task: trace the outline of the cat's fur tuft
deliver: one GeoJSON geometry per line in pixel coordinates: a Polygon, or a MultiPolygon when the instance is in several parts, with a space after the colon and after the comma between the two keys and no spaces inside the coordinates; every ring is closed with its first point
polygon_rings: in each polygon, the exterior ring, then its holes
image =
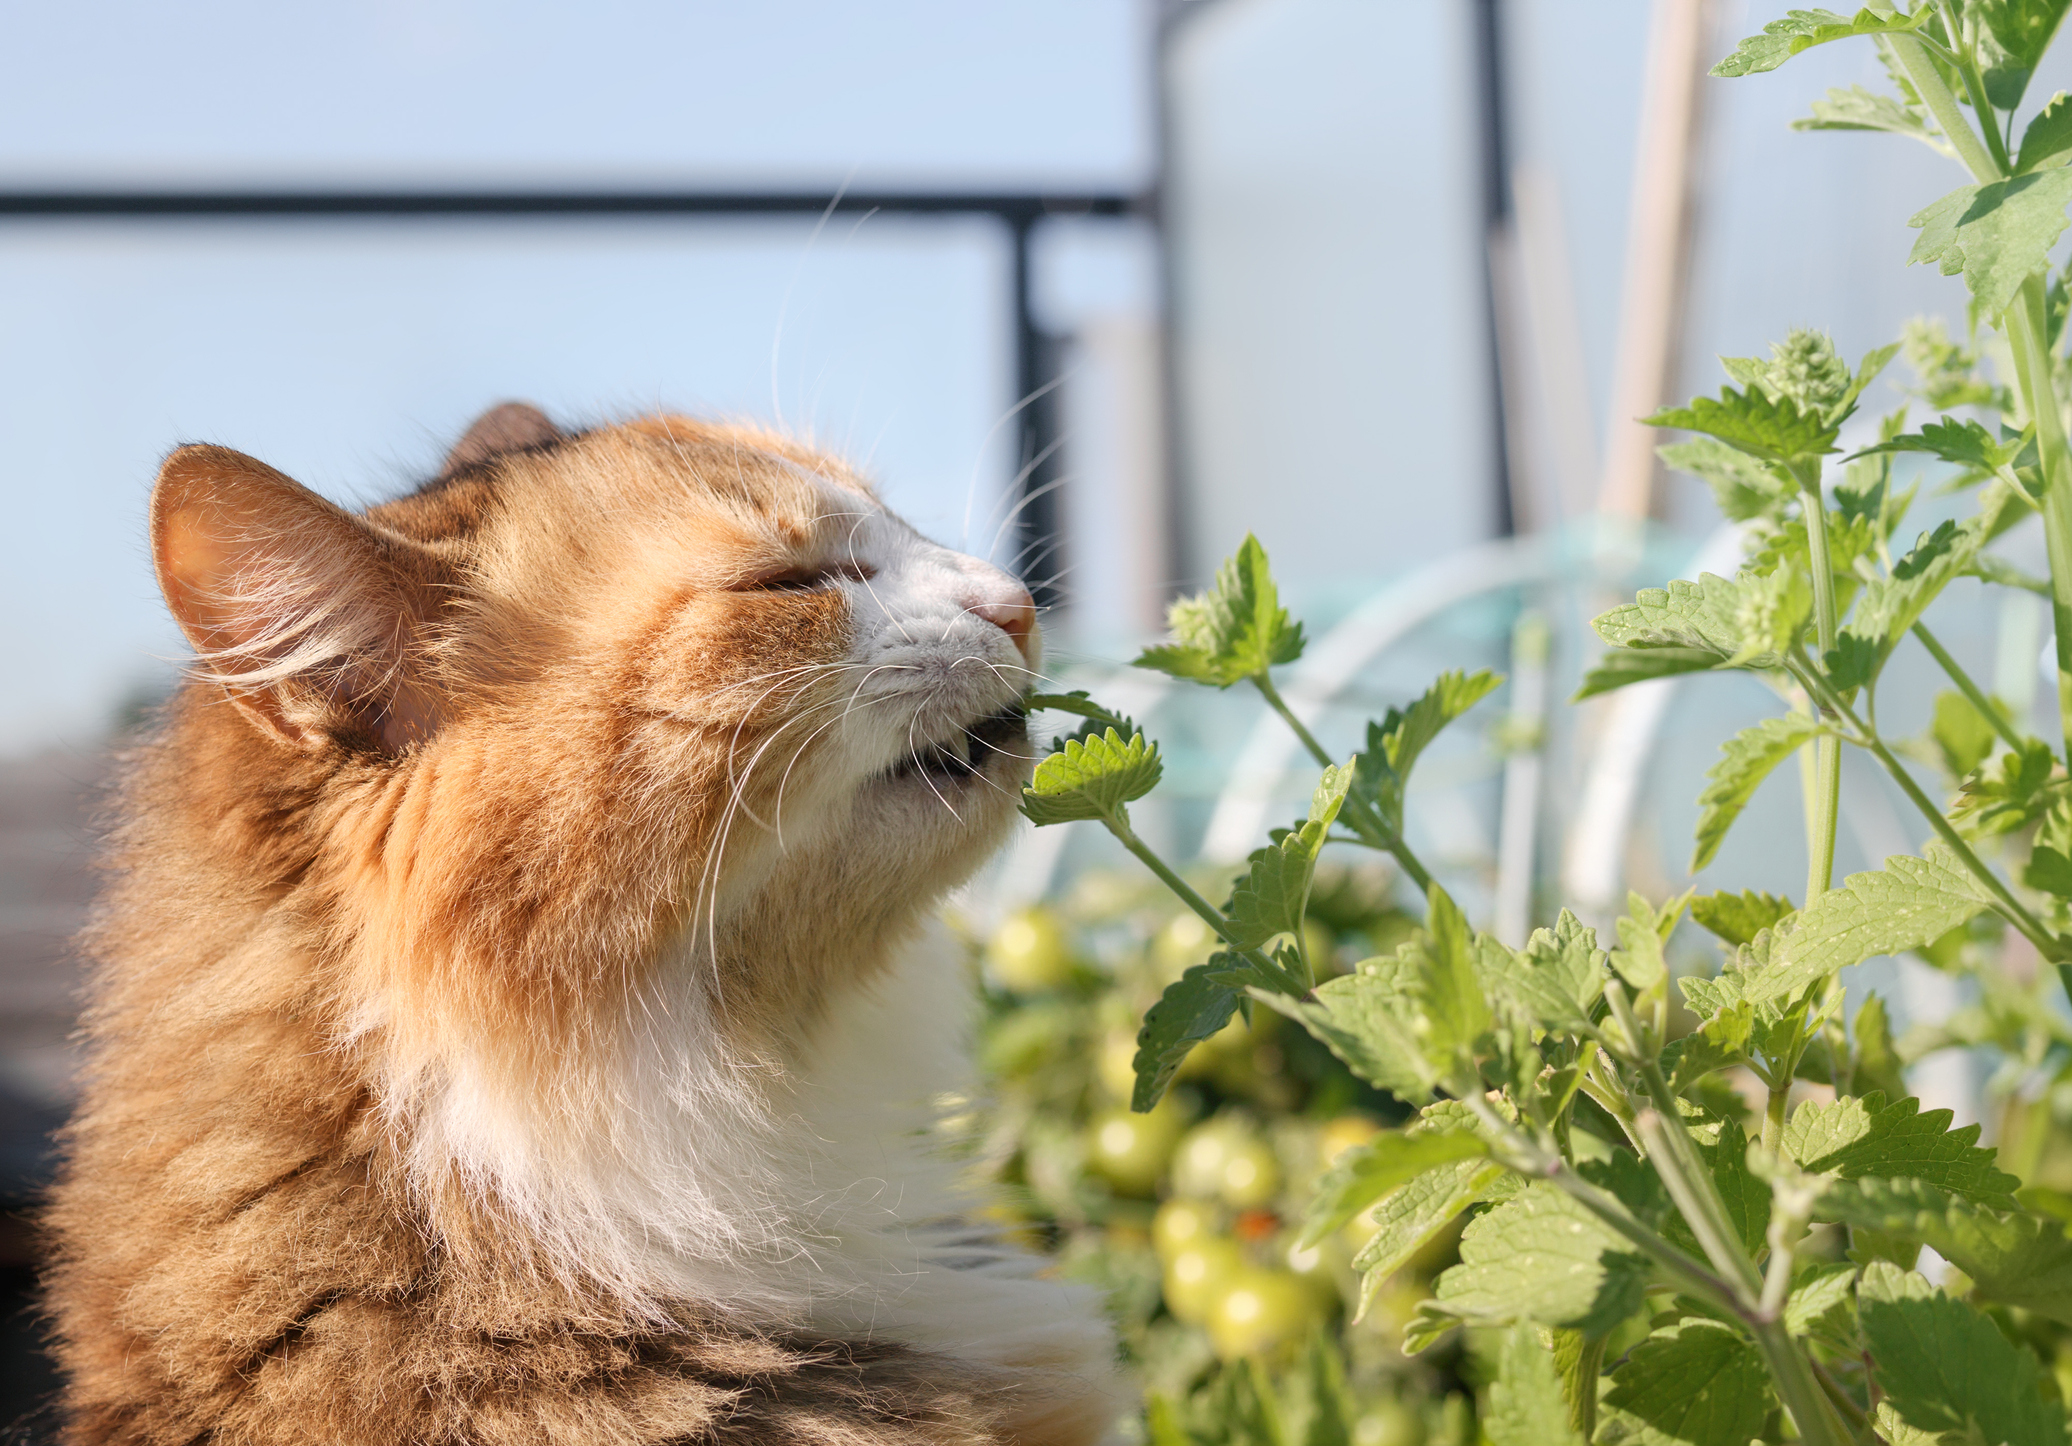
{"type": "Polygon", "coordinates": [[[169,457],[153,502],[153,550],[169,603],[198,650],[198,670],[131,764],[94,953],[87,1076],[49,1223],[59,1250],[50,1289],[73,1443],[778,1443],[1074,1446],[1100,1437],[1115,1414],[1110,1337],[1087,1291],[1038,1277],[1035,1259],[971,1229],[956,1171],[922,1137],[933,1099],[963,1087],[961,961],[926,921],[931,905],[1005,835],[1028,763],[1015,703],[1037,664],[1033,609],[1011,578],[918,539],[841,465],[779,437],[663,416],[566,436],[529,407],[490,414],[418,493],[354,516],[237,452],[190,446],[169,457]]]}

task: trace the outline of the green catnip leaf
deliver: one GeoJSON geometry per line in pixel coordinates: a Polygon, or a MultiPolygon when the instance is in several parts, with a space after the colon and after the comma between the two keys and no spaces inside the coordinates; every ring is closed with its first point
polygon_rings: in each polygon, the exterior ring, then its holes
{"type": "Polygon", "coordinates": [[[2050,166],[2063,165],[2072,151],[2072,97],[2060,90],[2030,121],[2024,132],[2015,166],[2016,173],[2024,173],[2050,166]]]}
{"type": "Polygon", "coordinates": [[[1505,1334],[1498,1358],[1498,1373],[1488,1390],[1489,1407],[1480,1425],[1492,1446],[1586,1446],[1584,1437],[1571,1422],[1571,1412],[1553,1350],[1544,1342],[1541,1329],[1521,1323],[1505,1334]]]}
{"type": "Polygon", "coordinates": [[[1370,1214],[1377,1230],[1352,1261],[1364,1278],[1359,1314],[1363,1315],[1381,1285],[1505,1174],[1504,1168],[1484,1160],[1469,1158],[1434,1167],[1383,1198],[1370,1214]]]}
{"type": "Polygon", "coordinates": [[[1414,1127],[1404,1131],[1384,1131],[1344,1153],[1319,1182],[1298,1242],[1302,1247],[1312,1247],[1394,1191],[1438,1167],[1462,1161],[1487,1159],[1488,1145],[1470,1131],[1420,1130],[1414,1127]]]}
{"type": "MultiPolygon", "coordinates": [[[[1415,958],[1402,970],[1363,966],[1355,973],[1323,982],[1305,1000],[1261,989],[1251,997],[1302,1025],[1360,1078],[1410,1103],[1429,1099],[1437,1077],[1412,1026],[1419,1015],[1419,1003],[1406,976],[1418,966],[1415,958]]],[[[1421,954],[1421,940],[1404,945],[1404,954],[1421,954]]],[[[1398,961],[1369,961],[1390,964],[1398,961]]]]}
{"type": "Polygon", "coordinates": [[[1830,88],[1825,99],[1813,102],[1810,115],[1791,122],[1794,130],[1876,130],[1909,136],[1954,159],[1955,154],[1938,132],[1924,107],[1870,91],[1859,84],[1846,89],[1830,88]]]}
{"type": "Polygon", "coordinates": [[[1741,587],[1735,582],[1706,573],[1696,582],[1672,581],[1666,589],[1641,589],[1634,603],[1610,610],[1593,621],[1593,627],[1607,643],[1624,648],[1680,648],[1711,652],[1723,663],[1740,650],[1741,638],[1736,618],[1742,603],[1741,587]]]}
{"type": "Polygon", "coordinates": [[[1799,1336],[1834,1330],[1845,1320],[1856,1280],[1857,1266],[1850,1262],[1823,1262],[1804,1269],[1795,1280],[1785,1308],[1785,1325],[1791,1334],[1799,1336]]]}
{"type": "Polygon", "coordinates": [[[1541,1027],[1575,1032],[1586,1031],[1591,1027],[1590,1011],[1603,992],[1608,957],[1597,946],[1595,931],[1583,924],[1565,908],[1553,929],[1535,929],[1523,951],[1511,950],[1486,933],[1476,937],[1476,964],[1485,982],[1517,1003],[1541,1027]]]}
{"type": "MultiPolygon", "coordinates": [[[[1924,424],[1918,432],[1901,434],[1853,454],[1850,460],[1882,453],[1917,452],[1933,455],[1946,462],[1990,472],[2011,464],[2020,453],[2030,434],[2026,432],[2006,440],[2000,439],[1976,421],[1960,421],[1945,414],[1940,421],[1924,424]]],[[[1954,529],[1955,523],[1945,521],[1941,527],[1954,529]]]]}
{"type": "Polygon", "coordinates": [[[1113,712],[1092,701],[1086,690],[1074,690],[1064,694],[1032,693],[1024,700],[1028,709],[1066,712],[1083,719],[1081,726],[1071,734],[1052,739],[1051,752],[1061,752],[1068,740],[1075,739],[1083,744],[1087,738],[1113,728],[1125,739],[1141,731],[1133,719],[1113,712]]]}
{"type": "Polygon", "coordinates": [[[1663,947],[1694,893],[1689,890],[1669,901],[1658,912],[1637,892],[1628,891],[1628,914],[1615,922],[1622,947],[1608,955],[1612,966],[1633,990],[1646,991],[1662,981],[1668,972],[1663,947]]]}
{"type": "Polygon", "coordinates": [[[1922,536],[1915,548],[1896,564],[1890,576],[1866,582],[1854,615],[1844,632],[1877,645],[1881,657],[1888,654],[1950,582],[1965,574],[1990,535],[1983,516],[1976,516],[1960,526],[1946,524],[1922,536]]]}
{"type": "Polygon", "coordinates": [[[1973,1201],[2003,1209],[2014,1209],[2013,1193],[2022,1182],[1997,1168],[1995,1150],[1976,1145],[1981,1131],[1977,1123],[1952,1130],[1950,1109],[1921,1111],[1919,1101],[1910,1097],[1887,1102],[1882,1092],[1873,1091],[1863,1097],[1800,1105],[1786,1124],[1781,1143],[1785,1153],[1809,1173],[1834,1174],[1846,1179],[1869,1177],[1912,1177],[1973,1201]]]}
{"type": "Polygon", "coordinates": [[[1921,231],[1909,258],[1910,263],[1937,263],[1943,275],[1963,274],[1981,313],[1998,316],[2028,276],[2049,266],[2049,251],[2067,224],[2065,206],[2072,197],[2072,169],[2059,168],[1961,188],[1918,212],[1907,224],[1921,231]]]}
{"type": "Polygon", "coordinates": [[[1183,1061],[1195,1046],[1226,1027],[1243,997],[1243,989],[1222,977],[1243,961],[1233,954],[1217,953],[1208,962],[1188,968],[1179,980],[1172,983],[1147,1013],[1137,1039],[1132,1110],[1150,1111],[1163,1097],[1183,1061]]]}
{"type": "Polygon", "coordinates": [[[1714,859],[1729,830],[1764,779],[1801,746],[1829,731],[1814,717],[1790,712],[1741,730],[1722,745],[1722,759],[1706,775],[1712,780],[1699,799],[1701,813],[1697,827],[1697,845],[1688,871],[1695,874],[1714,859]]]}
{"type": "Polygon", "coordinates": [[[1688,441],[1659,447],[1657,453],[1669,468],[1703,479],[1713,492],[1717,506],[1729,520],[1740,521],[1779,517],[1783,508],[1797,497],[1797,487],[1780,479],[1770,467],[1714,438],[1702,435],[1688,441]]]}
{"type": "Polygon", "coordinates": [[[2037,64],[2049,46],[2066,11],[2068,0],[1976,0],[1967,8],[1984,20],[1990,45],[1982,37],[1981,58],[1985,65],[1984,82],[1989,103],[2003,110],[2012,110],[2019,104],[2037,64]]]}
{"type": "Polygon", "coordinates": [[[1751,383],[1744,391],[1723,387],[1717,400],[1700,395],[1686,407],[1666,409],[1642,420],[1645,425],[1705,433],[1755,458],[1788,467],[1808,464],[1834,451],[1838,430],[1819,409],[1804,412],[1790,396],[1770,396],[1762,387],[1751,383]]]}
{"type": "Polygon", "coordinates": [[[2042,816],[2063,794],[2063,782],[2054,780],[2055,764],[2049,747],[2039,740],[2026,739],[2022,748],[2005,751],[1994,765],[1984,766],[1962,781],[1959,800],[1951,812],[1952,819],[1965,833],[1979,837],[2003,834],[2025,826],[2042,816]]]}
{"type": "Polygon", "coordinates": [[[1865,1095],[1881,1090],[1890,1099],[1905,1098],[1906,1088],[1902,1063],[1891,1032],[1889,1017],[1881,997],[1873,992],[1866,996],[1853,1021],[1852,1094],[1865,1095]]]}
{"type": "Polygon", "coordinates": [[[1766,24],[1762,34],[1742,40],[1734,51],[1709,72],[1715,77],[1734,78],[1773,70],[1808,48],[1855,36],[1910,33],[1934,18],[1933,6],[1921,5],[1912,15],[1862,8],[1852,18],[1823,9],[1791,10],[1784,18],[1766,24]]]}
{"type": "Polygon", "coordinates": [[[1023,789],[1021,811],[1038,825],[1114,817],[1126,805],[1154,789],[1163,771],[1157,748],[1138,732],[1125,741],[1112,726],[1099,736],[1071,742],[1039,763],[1029,786],[1023,789]]]}
{"type": "Polygon", "coordinates": [[[1730,945],[1750,944],[1758,932],[1770,927],[1794,911],[1790,899],[1756,891],[1745,891],[1737,894],[1724,892],[1695,896],[1690,902],[1690,912],[1695,922],[1730,945]]]}
{"type": "Polygon", "coordinates": [[[1237,553],[1220,565],[1214,585],[1204,593],[1173,603],[1167,620],[1176,642],[1146,648],[1134,665],[1222,688],[1256,676],[1264,676],[1272,666],[1298,659],[1304,647],[1303,630],[1280,605],[1266,553],[1255,537],[1248,535],[1237,553]]]}
{"type": "Polygon", "coordinates": [[[1454,901],[1436,882],[1429,888],[1421,965],[1412,987],[1424,1006],[1424,1039],[1428,1052],[1443,1069],[1454,1051],[1470,1051],[1491,1024],[1491,1011],[1473,966],[1473,933],[1454,901]]]}
{"type": "Polygon", "coordinates": [[[1544,1182],[1535,1184],[1471,1222],[1461,1236],[1460,1262],[1439,1276],[1435,1297],[1423,1303],[1406,1331],[1405,1350],[1420,1351],[1457,1324],[1506,1325],[1521,1321],[1574,1328],[1599,1337],[1642,1307],[1648,1275],[1648,1263],[1571,1197],[1544,1182]]]}
{"type": "Polygon", "coordinates": [[[1829,1184],[1816,1205],[1816,1218],[1927,1245],[1971,1278],[1975,1300],[2025,1308],[2065,1324],[2072,1324],[2072,1244],[2060,1223],[2022,1210],[1999,1210],[1954,1196],[1918,1179],[1868,1177],[1829,1184]]]}
{"type": "Polygon", "coordinates": [[[1654,1333],[1634,1347],[1612,1375],[1602,1401],[1596,1441],[1611,1446],[1742,1446],[1759,1435],[1772,1399],[1762,1357],[1737,1330],[1719,1321],[1693,1317],[1654,1333]]]}
{"type": "Polygon", "coordinates": [[[1925,1279],[1881,1260],[1866,1266],[1858,1290],[1860,1324],[1875,1363],[1878,1387],[1896,1415],[1918,1431],[1961,1434],[1965,1439],[2001,1446],[2065,1446],[2063,1411],[2042,1395],[2039,1365],[2031,1352],[2009,1339],[1989,1316],[1929,1285],[1925,1279]]]}
{"type": "Polygon", "coordinates": [[[1378,812],[1394,832],[1401,834],[1405,797],[1411,772],[1423,751],[1444,729],[1502,683],[1501,676],[1484,669],[1473,674],[1453,670],[1440,675],[1421,696],[1404,709],[1391,707],[1379,722],[1369,722],[1366,749],[1357,759],[1353,794],[1378,812]]]}
{"type": "Polygon", "coordinates": [[[1929,736],[1950,778],[1961,780],[1973,772],[1992,753],[1997,735],[1993,725],[1962,692],[1945,689],[1936,695],[1929,736]]]}
{"type": "Polygon", "coordinates": [[[1240,947],[1254,947],[1283,932],[1300,934],[1316,863],[1331,825],[1342,808],[1354,776],[1356,762],[1327,768],[1313,795],[1307,820],[1297,829],[1287,831],[1277,843],[1252,853],[1248,875],[1237,884],[1226,910],[1240,947]]]}
{"type": "Polygon", "coordinates": [[[1945,855],[1933,853],[1928,857],[1894,856],[1882,870],[1856,874],[1800,911],[1779,959],[1742,977],[1743,997],[1754,1004],[1780,999],[1837,970],[1878,955],[1895,954],[1921,946],[1964,923],[1988,907],[1989,898],[1971,876],[1945,855]]]}
{"type": "Polygon", "coordinates": [[[1586,674],[1570,701],[1578,702],[1640,682],[1718,668],[1724,664],[1721,655],[1712,651],[1686,648],[1635,646],[1606,652],[1586,674]]]}

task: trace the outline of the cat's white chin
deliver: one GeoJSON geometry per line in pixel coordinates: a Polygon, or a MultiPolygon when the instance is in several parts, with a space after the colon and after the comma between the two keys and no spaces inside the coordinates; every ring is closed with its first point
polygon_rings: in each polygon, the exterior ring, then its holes
{"type": "Polygon", "coordinates": [[[1018,698],[959,724],[944,740],[910,746],[903,756],[873,776],[869,783],[874,789],[945,796],[981,788],[997,789],[1008,783],[1026,779],[1036,757],[1028,736],[1026,707],[1018,698]]]}

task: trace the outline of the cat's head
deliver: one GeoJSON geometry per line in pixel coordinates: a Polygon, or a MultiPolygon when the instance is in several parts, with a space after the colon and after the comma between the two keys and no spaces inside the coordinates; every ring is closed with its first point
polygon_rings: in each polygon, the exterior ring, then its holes
{"type": "Polygon", "coordinates": [[[166,460],[152,503],[152,552],[167,601],[198,655],[182,724],[214,735],[211,789],[288,873],[318,881],[334,935],[356,940],[362,968],[389,972],[376,994],[412,993],[432,1012],[513,1004],[577,1012],[642,970],[688,959],[711,975],[724,1007],[772,1024],[825,993],[829,958],[868,962],[1005,836],[1030,765],[1021,700],[1041,663],[1036,612],[1023,585],[990,564],[931,543],[887,510],[864,481],[837,461],[768,433],[662,415],[564,436],[532,409],[506,407],[483,418],[436,479],[408,497],[353,515],[252,458],[216,446],[183,446],[166,460]]]}

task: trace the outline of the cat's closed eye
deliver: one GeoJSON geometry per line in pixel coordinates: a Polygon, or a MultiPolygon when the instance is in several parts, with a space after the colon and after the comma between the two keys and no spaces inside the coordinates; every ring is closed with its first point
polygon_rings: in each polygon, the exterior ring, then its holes
{"type": "Polygon", "coordinates": [[[876,568],[856,563],[843,563],[789,568],[752,577],[736,585],[734,590],[781,592],[814,590],[839,580],[867,581],[876,575],[876,568]]]}

